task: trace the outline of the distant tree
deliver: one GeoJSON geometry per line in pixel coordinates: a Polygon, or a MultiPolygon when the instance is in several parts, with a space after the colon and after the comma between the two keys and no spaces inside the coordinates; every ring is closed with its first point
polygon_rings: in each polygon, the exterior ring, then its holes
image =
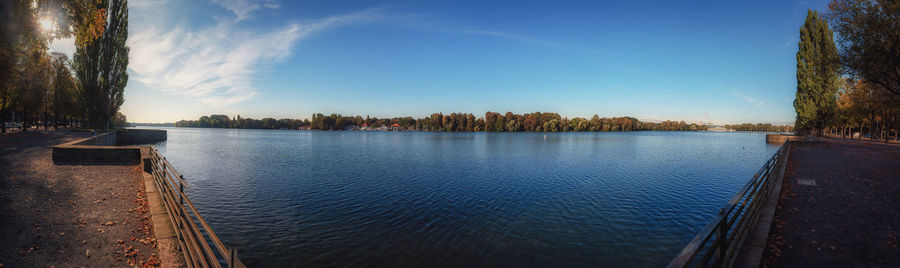
{"type": "Polygon", "coordinates": [[[430,125],[429,127],[431,131],[439,131],[443,129],[442,122],[443,124],[443,117],[444,117],[442,113],[433,113],[430,118],[430,125]]]}
{"type": "Polygon", "coordinates": [[[73,76],[70,67],[70,62],[65,54],[59,53],[53,53],[52,62],[52,74],[53,78],[52,87],[52,107],[54,128],[62,117],[68,119],[69,117],[78,116],[81,111],[77,96],[79,95],[78,91],[77,82],[73,76]]]}
{"type": "Polygon", "coordinates": [[[273,118],[263,118],[262,121],[263,128],[270,129],[271,129],[275,128],[276,124],[277,121],[273,118]]]}
{"type": "Polygon", "coordinates": [[[836,106],[835,97],[840,81],[840,67],[838,59],[837,49],[833,40],[833,34],[826,21],[820,18],[817,12],[809,10],[805,23],[800,27],[800,35],[799,48],[797,54],[797,89],[794,104],[797,114],[796,129],[806,133],[810,131],[817,135],[821,135],[823,130],[827,125],[832,117],[836,106]]]}
{"type": "Polygon", "coordinates": [[[832,24],[839,35],[841,61],[845,66],[848,73],[865,80],[870,84],[879,86],[896,95],[900,95],[900,51],[900,1],[892,0],[834,0],[829,5],[830,12],[829,17],[832,24]]]}
{"type": "Polygon", "coordinates": [[[126,126],[127,124],[127,119],[125,115],[120,112],[116,112],[116,114],[113,119],[112,123],[115,129],[116,128],[121,128],[126,126]]]}
{"type": "Polygon", "coordinates": [[[553,120],[548,121],[543,124],[543,131],[546,132],[558,132],[559,130],[559,120],[555,119],[551,119],[553,120]]]}
{"type": "Polygon", "coordinates": [[[38,47],[32,47],[28,52],[21,82],[21,93],[22,98],[20,107],[23,112],[23,131],[27,131],[29,119],[34,122],[45,100],[45,96],[49,89],[50,73],[50,59],[48,54],[42,49],[38,47]]]}

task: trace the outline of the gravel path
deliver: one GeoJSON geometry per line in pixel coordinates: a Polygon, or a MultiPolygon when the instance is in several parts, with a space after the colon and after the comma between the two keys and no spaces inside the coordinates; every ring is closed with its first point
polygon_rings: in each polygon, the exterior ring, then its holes
{"type": "Polygon", "coordinates": [[[99,267],[158,266],[156,243],[152,232],[140,167],[136,165],[55,165],[51,159],[51,146],[89,136],[91,133],[64,131],[34,131],[23,133],[13,133],[0,136],[0,267],[99,267]]]}
{"type": "Polygon", "coordinates": [[[834,139],[822,144],[798,144],[793,147],[780,199],[764,259],[764,266],[773,267],[900,267],[900,146],[846,141],[834,139]]]}

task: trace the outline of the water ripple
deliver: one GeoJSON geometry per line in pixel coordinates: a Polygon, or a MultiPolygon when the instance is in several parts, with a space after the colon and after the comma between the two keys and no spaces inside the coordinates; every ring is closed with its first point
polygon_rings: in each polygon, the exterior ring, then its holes
{"type": "Polygon", "coordinates": [[[157,146],[190,182],[189,195],[225,243],[239,247],[244,262],[253,266],[335,266],[339,267],[404,266],[559,266],[562,259],[567,266],[661,266],[668,262],[745,182],[776,149],[764,143],[761,133],[683,133],[661,132],[614,133],[551,133],[544,139],[541,133],[365,133],[188,129],[169,129],[169,141],[157,146]]]}

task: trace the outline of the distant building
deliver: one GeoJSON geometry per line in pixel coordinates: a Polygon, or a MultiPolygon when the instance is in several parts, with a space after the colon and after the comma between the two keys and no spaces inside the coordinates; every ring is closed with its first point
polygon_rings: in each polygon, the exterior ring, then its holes
{"type": "Polygon", "coordinates": [[[708,128],[708,131],[721,132],[732,132],[736,131],[733,129],[729,129],[721,126],[718,126],[714,127],[708,128]]]}
{"type": "Polygon", "coordinates": [[[391,125],[391,131],[399,131],[400,129],[400,125],[396,123],[395,123],[391,125]]]}
{"type": "Polygon", "coordinates": [[[297,129],[302,130],[311,130],[311,126],[307,125],[308,126],[301,126],[297,129]]]}
{"type": "Polygon", "coordinates": [[[364,123],[359,129],[359,130],[364,131],[369,131],[371,130],[368,124],[366,123],[364,123]]]}

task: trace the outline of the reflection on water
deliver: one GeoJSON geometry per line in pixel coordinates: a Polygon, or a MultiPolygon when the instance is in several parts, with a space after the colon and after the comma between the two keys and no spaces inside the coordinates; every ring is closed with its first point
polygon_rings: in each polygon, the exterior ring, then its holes
{"type": "Polygon", "coordinates": [[[156,146],[190,182],[189,195],[224,242],[238,247],[242,259],[251,266],[556,266],[563,264],[574,266],[664,266],[778,148],[765,143],[762,133],[639,132],[622,133],[379,133],[169,128],[168,141],[156,146]]]}

